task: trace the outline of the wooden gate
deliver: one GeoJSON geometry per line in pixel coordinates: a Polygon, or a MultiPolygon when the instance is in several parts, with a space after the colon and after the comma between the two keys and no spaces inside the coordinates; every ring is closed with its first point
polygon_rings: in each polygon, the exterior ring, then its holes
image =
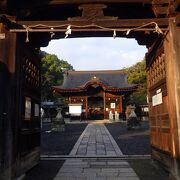
{"type": "Polygon", "coordinates": [[[180,36],[176,36],[180,31],[179,27],[174,23],[175,19],[173,18],[169,20],[169,31],[157,40],[149,51],[146,56],[147,63],[148,83],[148,88],[149,112],[151,136],[152,157],[158,160],[170,170],[173,175],[179,177],[180,173],[180,149],[179,132],[180,124],[179,120],[180,110],[180,91],[179,86],[180,78],[179,74],[180,70],[179,51],[180,36]]]}
{"type": "Polygon", "coordinates": [[[18,126],[17,131],[18,131],[18,135],[16,143],[17,145],[16,151],[18,156],[17,162],[18,166],[16,166],[17,170],[16,169],[17,176],[25,172],[36,164],[38,163],[40,155],[40,59],[38,56],[38,51],[23,42],[18,35],[17,41],[16,68],[16,81],[17,85],[16,98],[16,110],[18,126]]]}
{"type": "Polygon", "coordinates": [[[2,53],[0,53],[0,100],[0,171],[0,179],[4,180],[8,179],[12,179],[19,176],[23,174],[32,167],[39,162],[40,154],[40,59],[38,55],[38,50],[25,43],[21,35],[11,34],[7,31],[1,26],[1,31],[5,33],[6,37],[10,37],[0,41],[0,49],[3,49],[2,53]]]}
{"type": "Polygon", "coordinates": [[[163,153],[168,155],[172,154],[172,149],[171,132],[169,115],[168,108],[168,96],[166,78],[166,60],[165,56],[163,43],[163,39],[160,38],[156,43],[153,48],[152,52],[150,52],[147,56],[147,66],[148,78],[147,76],[148,82],[148,94],[149,108],[149,112],[151,139],[151,146],[153,147],[152,152],[158,159],[161,159],[160,155],[161,153],[159,152],[163,152],[163,153]]]}

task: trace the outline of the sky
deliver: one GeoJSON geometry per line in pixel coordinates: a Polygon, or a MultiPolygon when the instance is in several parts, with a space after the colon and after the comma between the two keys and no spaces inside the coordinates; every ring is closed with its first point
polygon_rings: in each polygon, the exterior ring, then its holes
{"type": "Polygon", "coordinates": [[[40,49],[48,53],[57,55],[59,59],[65,60],[72,65],[75,70],[118,70],[132,65],[139,61],[143,60],[144,56],[147,51],[146,47],[138,45],[137,41],[133,39],[119,38],[68,38],[66,39],[52,40],[47,47],[40,49]]]}

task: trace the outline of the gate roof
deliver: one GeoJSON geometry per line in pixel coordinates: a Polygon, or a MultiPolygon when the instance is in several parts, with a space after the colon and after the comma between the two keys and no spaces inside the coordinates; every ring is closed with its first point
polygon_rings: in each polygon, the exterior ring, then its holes
{"type": "MultiPolygon", "coordinates": [[[[34,44],[35,47],[47,46],[49,41],[52,39],[64,38],[68,25],[71,25],[72,33],[68,37],[105,37],[112,36],[132,38],[137,39],[138,43],[150,47],[159,35],[158,27],[163,31],[167,30],[169,16],[180,11],[180,0],[105,0],[33,0],[29,1],[21,0],[4,0],[0,2],[0,13],[15,17],[13,19],[17,24],[21,25],[21,31],[26,32],[37,32],[29,34],[30,42],[34,44]],[[41,24],[43,26],[37,26],[41,24]]],[[[17,26],[11,27],[9,28],[14,32],[21,32],[17,30],[17,26]]]]}

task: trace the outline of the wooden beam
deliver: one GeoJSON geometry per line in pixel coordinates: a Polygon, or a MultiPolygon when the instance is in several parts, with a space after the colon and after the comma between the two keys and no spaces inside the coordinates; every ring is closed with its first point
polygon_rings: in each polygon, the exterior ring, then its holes
{"type": "Polygon", "coordinates": [[[175,22],[177,26],[180,26],[180,12],[176,17],[175,22]]]}
{"type": "Polygon", "coordinates": [[[177,8],[180,7],[180,0],[175,0],[174,4],[173,5],[175,10],[179,9],[177,8]]]}
{"type": "MultiPolygon", "coordinates": [[[[112,29],[108,29],[104,28],[106,29],[92,28],[88,28],[82,29],[84,28],[77,28],[79,29],[72,28],[72,31],[77,32],[104,32],[113,31],[112,29]]],[[[28,32],[52,32],[52,30],[50,29],[29,29],[28,32]]],[[[155,28],[141,28],[139,29],[135,29],[131,31],[155,31],[155,28]]],[[[27,30],[25,29],[10,29],[10,32],[18,33],[27,32],[27,30]]],[[[119,28],[115,30],[118,32],[125,32],[129,30],[126,28],[119,28]]],[[[66,29],[54,29],[53,32],[65,32],[68,30],[66,29]]],[[[166,31],[168,29],[166,28],[161,28],[162,31],[166,31]]]]}
{"type": "MultiPolygon", "coordinates": [[[[152,22],[156,22],[157,23],[159,27],[163,26],[168,26],[168,18],[154,18],[150,19],[126,19],[112,20],[96,21],[92,23],[93,22],[87,21],[19,21],[16,23],[23,25],[30,26],[34,26],[38,24],[42,24],[46,25],[50,27],[60,26],[64,25],[63,29],[64,28],[67,28],[65,27],[69,25],[80,26],[84,26],[94,24],[105,27],[110,28],[123,28],[128,27],[126,28],[141,26],[148,23],[152,22]]],[[[148,27],[153,27],[154,25],[150,26],[148,27]]]]}
{"type": "Polygon", "coordinates": [[[169,0],[153,0],[152,3],[152,4],[159,5],[168,4],[169,2],[169,0]]]}
{"type": "Polygon", "coordinates": [[[153,0],[152,3],[152,8],[154,12],[154,14],[158,17],[160,15],[167,15],[168,13],[169,4],[169,0],[153,0]]]}
{"type": "Polygon", "coordinates": [[[147,4],[151,4],[152,0],[53,0],[48,3],[52,5],[65,4],[78,4],[93,3],[140,3],[147,4]]]}
{"type": "Polygon", "coordinates": [[[1,12],[5,10],[6,10],[7,6],[7,0],[1,0],[0,2],[0,6],[1,12]]]}
{"type": "Polygon", "coordinates": [[[168,13],[168,6],[163,7],[165,6],[154,6],[153,8],[154,14],[157,16],[166,14],[165,15],[168,13]]]}

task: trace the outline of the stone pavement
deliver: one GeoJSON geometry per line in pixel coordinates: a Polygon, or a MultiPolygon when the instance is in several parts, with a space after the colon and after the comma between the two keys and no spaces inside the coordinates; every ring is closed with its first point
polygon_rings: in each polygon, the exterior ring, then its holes
{"type": "Polygon", "coordinates": [[[66,160],[62,167],[57,174],[54,180],[111,180],[140,180],[127,161],[117,159],[117,157],[123,155],[121,151],[113,138],[110,134],[106,127],[102,124],[88,124],[88,125],[82,134],[69,155],[74,156],[74,158],[66,160]]]}

